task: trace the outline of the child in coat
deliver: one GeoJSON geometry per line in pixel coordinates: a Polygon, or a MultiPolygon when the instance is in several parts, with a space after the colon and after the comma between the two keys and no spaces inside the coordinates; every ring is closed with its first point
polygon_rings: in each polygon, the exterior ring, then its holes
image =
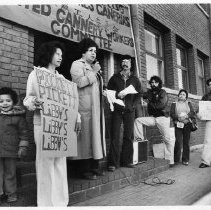
{"type": "Polygon", "coordinates": [[[28,133],[27,124],[24,117],[25,110],[18,106],[14,106],[18,101],[17,93],[13,89],[6,87],[0,88],[0,128],[1,126],[0,133],[0,192],[1,200],[6,194],[7,198],[7,202],[12,202],[17,201],[17,196],[16,192],[17,188],[16,171],[16,166],[17,158],[23,156],[26,152],[29,143],[28,140],[28,133]]]}

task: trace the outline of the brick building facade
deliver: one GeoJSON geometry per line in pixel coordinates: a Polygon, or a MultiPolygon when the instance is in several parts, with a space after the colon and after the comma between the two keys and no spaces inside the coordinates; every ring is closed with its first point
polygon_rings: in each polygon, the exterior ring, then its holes
{"type": "MultiPolygon", "coordinates": [[[[150,68],[163,79],[165,88],[169,95],[169,106],[177,97],[177,93],[180,88],[186,88],[190,94],[189,96],[196,110],[198,102],[205,91],[205,82],[210,76],[210,18],[209,5],[187,4],[141,4],[139,5],[130,5],[131,18],[137,51],[138,69],[138,73],[144,89],[147,89],[147,82],[151,74],[150,68]]],[[[35,64],[34,57],[37,49],[41,43],[45,41],[58,39],[63,42],[68,46],[67,54],[71,54],[71,57],[64,58],[69,61],[64,67],[68,72],[72,61],[76,59],[76,55],[72,53],[77,47],[77,43],[51,34],[43,33],[37,30],[32,27],[28,27],[18,23],[14,20],[10,20],[0,17],[0,87],[7,86],[14,88],[20,94],[24,96],[26,88],[26,84],[28,75],[32,70],[35,64]]],[[[119,69],[119,60],[121,56],[121,48],[117,54],[107,50],[101,49],[99,56],[103,71],[105,84],[106,84],[111,75],[119,69]]],[[[199,128],[196,132],[192,133],[190,145],[203,144],[204,128],[204,124],[199,122],[199,128]]],[[[160,141],[158,130],[153,127],[147,130],[147,135],[151,142],[155,143],[160,141]]],[[[109,135],[107,131],[107,140],[109,143],[109,135]]],[[[107,108],[106,112],[109,117],[109,112],[107,108]]],[[[33,113],[29,113],[29,120],[31,115],[33,113]]],[[[66,77],[68,78],[68,73],[66,73],[66,77]]]]}
{"type": "MultiPolygon", "coordinates": [[[[138,30],[140,43],[139,60],[141,70],[140,75],[144,84],[146,84],[147,74],[147,62],[146,55],[152,55],[162,60],[164,67],[163,73],[160,74],[164,82],[164,86],[169,95],[169,106],[177,97],[178,89],[183,88],[188,89],[190,100],[193,104],[196,111],[198,105],[198,101],[205,92],[204,88],[202,92],[201,86],[205,87],[205,82],[210,76],[210,26],[209,5],[185,4],[146,4],[144,5],[138,5],[136,9],[136,15],[134,13],[132,18],[136,18],[139,24],[138,30]],[[151,33],[159,39],[161,43],[159,47],[162,47],[162,53],[161,58],[148,50],[146,45],[147,39],[146,32],[151,33]],[[203,85],[200,85],[199,76],[199,61],[202,61],[203,65],[203,85]],[[185,65],[179,64],[178,56],[185,55],[186,59],[181,59],[181,63],[185,61],[185,65]],[[186,72],[186,78],[181,78],[181,74],[178,73],[179,69],[182,69],[182,72],[186,72]],[[182,48],[181,54],[177,53],[182,48]]],[[[192,132],[190,144],[192,145],[203,144],[204,122],[198,122],[199,126],[199,130],[193,133],[192,132]]],[[[151,129],[147,129],[154,135],[157,136],[151,129]]]]}

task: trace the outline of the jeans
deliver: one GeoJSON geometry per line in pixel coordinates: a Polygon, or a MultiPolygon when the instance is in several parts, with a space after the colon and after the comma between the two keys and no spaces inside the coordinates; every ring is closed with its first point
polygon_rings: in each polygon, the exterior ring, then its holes
{"type": "Polygon", "coordinates": [[[121,165],[127,165],[132,163],[133,161],[133,139],[134,121],[135,113],[134,111],[130,112],[124,111],[125,112],[118,111],[114,111],[112,114],[112,122],[111,131],[110,148],[108,158],[108,165],[112,165],[118,167],[121,165]],[[123,121],[123,138],[122,149],[121,151],[120,144],[120,132],[121,124],[123,121]]]}
{"type": "Polygon", "coordinates": [[[12,158],[2,157],[0,159],[0,194],[1,196],[4,192],[7,195],[15,193],[17,189],[16,171],[16,163],[17,159],[16,158],[12,158]]]}
{"type": "Polygon", "coordinates": [[[182,162],[183,161],[187,162],[189,161],[190,147],[189,149],[190,134],[191,130],[190,129],[190,125],[185,123],[184,128],[179,128],[175,127],[175,136],[176,138],[174,152],[174,161],[179,163],[181,155],[181,150],[183,144],[182,162]]]}

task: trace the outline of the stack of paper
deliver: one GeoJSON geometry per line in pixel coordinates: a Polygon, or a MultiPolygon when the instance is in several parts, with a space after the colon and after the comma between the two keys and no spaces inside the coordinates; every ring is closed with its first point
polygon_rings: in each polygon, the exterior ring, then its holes
{"type": "Polygon", "coordinates": [[[112,90],[107,90],[109,89],[105,90],[106,94],[106,96],[110,105],[111,112],[112,111],[114,111],[114,108],[113,103],[116,103],[122,106],[125,106],[124,102],[121,100],[116,98],[116,91],[112,90]]]}
{"type": "Polygon", "coordinates": [[[138,93],[135,89],[133,85],[131,85],[129,86],[120,92],[121,93],[124,95],[130,94],[134,94],[138,93]]]}
{"type": "MultiPolygon", "coordinates": [[[[125,106],[124,102],[120,99],[117,99],[116,96],[116,91],[112,90],[107,90],[109,89],[105,90],[105,94],[107,98],[110,105],[110,108],[112,112],[114,109],[113,103],[120,104],[118,105],[125,106]]],[[[138,93],[135,89],[133,85],[131,85],[129,86],[120,92],[121,93],[122,93],[126,96],[128,94],[134,94],[138,93]]]]}

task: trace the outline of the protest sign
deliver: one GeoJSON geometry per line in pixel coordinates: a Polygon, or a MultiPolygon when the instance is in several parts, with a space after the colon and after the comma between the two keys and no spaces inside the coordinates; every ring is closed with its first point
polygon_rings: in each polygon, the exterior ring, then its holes
{"type": "Polygon", "coordinates": [[[201,116],[201,120],[211,120],[211,101],[199,101],[199,115],[201,116]]]}
{"type": "Polygon", "coordinates": [[[39,90],[39,96],[43,103],[41,106],[41,118],[42,132],[40,133],[42,141],[41,148],[41,152],[43,156],[50,157],[58,157],[77,156],[77,136],[74,130],[78,112],[78,97],[77,88],[76,84],[66,79],[58,74],[54,74],[42,68],[35,67],[39,90]]]}
{"type": "Polygon", "coordinates": [[[131,32],[131,25],[128,5],[120,4],[60,4],[62,5],[56,4],[31,4],[27,5],[0,5],[0,17],[33,29],[39,31],[69,40],[74,42],[78,42],[87,37],[91,38],[98,44],[101,49],[115,53],[123,54],[128,54],[134,57],[134,43],[131,32]]]}

